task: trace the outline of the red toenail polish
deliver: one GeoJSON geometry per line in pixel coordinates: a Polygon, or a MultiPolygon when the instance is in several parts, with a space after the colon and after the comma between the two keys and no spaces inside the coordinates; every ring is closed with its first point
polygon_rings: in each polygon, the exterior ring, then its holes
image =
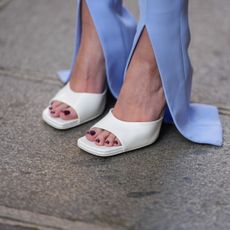
{"type": "Polygon", "coordinates": [[[54,114],[56,112],[52,111],[51,110],[51,114],[54,114]]]}
{"type": "Polygon", "coordinates": [[[49,110],[52,110],[54,108],[50,107],[49,106],[49,110]]]}
{"type": "Polygon", "coordinates": [[[65,114],[63,115],[69,115],[70,113],[70,111],[66,110],[62,112],[65,114]]]}
{"type": "Polygon", "coordinates": [[[89,133],[92,137],[93,136],[97,133],[93,130],[90,130],[89,133]]]}
{"type": "Polygon", "coordinates": [[[109,144],[110,144],[110,142],[108,140],[104,143],[109,144]]]}
{"type": "Polygon", "coordinates": [[[118,141],[114,141],[114,144],[117,145],[118,145],[118,141]]]}
{"type": "Polygon", "coordinates": [[[101,141],[98,139],[96,139],[96,142],[99,143],[101,141]]]}

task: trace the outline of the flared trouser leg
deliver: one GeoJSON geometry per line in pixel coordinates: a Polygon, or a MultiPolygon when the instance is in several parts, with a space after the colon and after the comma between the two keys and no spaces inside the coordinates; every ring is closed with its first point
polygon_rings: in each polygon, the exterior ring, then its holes
{"type": "Polygon", "coordinates": [[[139,39],[144,28],[146,28],[155,54],[164,90],[167,103],[167,109],[165,115],[165,120],[172,119],[177,128],[183,136],[192,141],[199,143],[214,144],[212,145],[222,146],[222,128],[217,108],[213,106],[201,104],[190,103],[190,99],[192,79],[192,69],[188,53],[188,48],[190,41],[190,34],[188,22],[188,0],[139,0],[140,10],[140,20],[137,27],[137,31],[135,36],[133,45],[127,62],[126,69],[127,70],[129,64],[139,39]]]}
{"type": "MultiPolygon", "coordinates": [[[[122,4],[122,0],[85,0],[89,10],[92,18],[100,41],[102,46],[103,53],[105,58],[106,72],[107,81],[109,88],[114,96],[117,97],[121,88],[123,81],[124,72],[126,64],[133,42],[136,30],[136,22],[134,18],[126,8],[122,4]]],[[[81,6],[82,0],[77,0],[77,15],[75,43],[75,50],[71,70],[63,71],[59,71],[59,76],[62,81],[66,83],[69,79],[74,66],[80,45],[81,33],[81,6]]]]}

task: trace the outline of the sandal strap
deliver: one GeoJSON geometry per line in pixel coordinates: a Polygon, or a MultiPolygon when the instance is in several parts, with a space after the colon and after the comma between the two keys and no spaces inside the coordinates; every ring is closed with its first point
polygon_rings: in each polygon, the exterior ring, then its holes
{"type": "Polygon", "coordinates": [[[98,128],[106,130],[112,133],[118,138],[122,145],[124,151],[128,151],[133,149],[136,148],[148,145],[152,143],[156,140],[159,135],[160,130],[163,118],[162,116],[159,120],[148,122],[129,122],[120,120],[114,116],[111,109],[107,115],[93,126],[92,128],[98,128]]]}
{"type": "Polygon", "coordinates": [[[69,81],[51,100],[50,102],[55,101],[59,101],[66,104],[74,109],[78,116],[79,122],[83,122],[86,121],[100,113],[104,108],[105,106],[107,89],[102,93],[101,94],[95,93],[81,93],[75,92],[70,88],[69,81]]]}

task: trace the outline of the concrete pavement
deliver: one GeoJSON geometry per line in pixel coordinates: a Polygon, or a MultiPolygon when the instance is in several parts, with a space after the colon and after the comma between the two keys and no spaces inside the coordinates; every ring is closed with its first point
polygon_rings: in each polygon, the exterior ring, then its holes
{"type": "MultiPolygon", "coordinates": [[[[95,121],[87,123],[79,128],[63,132],[47,126],[41,119],[41,112],[49,100],[61,86],[55,75],[56,71],[70,67],[73,50],[75,7],[74,0],[63,1],[59,0],[0,0],[0,230],[8,230],[80,229],[84,230],[97,229],[171,230],[194,229],[226,230],[230,228],[230,105],[229,101],[230,95],[230,32],[228,28],[230,23],[230,2],[226,0],[211,0],[207,1],[195,0],[190,2],[190,18],[192,35],[191,55],[194,67],[194,75],[192,101],[214,104],[220,108],[224,131],[224,144],[221,148],[205,145],[199,145],[189,142],[180,135],[173,125],[164,125],[159,139],[154,145],[116,157],[103,159],[92,156],[78,149],[76,141],[95,121]]],[[[126,4],[137,14],[137,5],[130,0],[126,4]]]]}

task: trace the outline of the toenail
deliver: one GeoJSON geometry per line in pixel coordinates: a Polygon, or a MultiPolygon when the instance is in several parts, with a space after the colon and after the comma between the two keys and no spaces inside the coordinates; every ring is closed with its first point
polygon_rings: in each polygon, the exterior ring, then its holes
{"type": "Polygon", "coordinates": [[[92,137],[93,136],[97,133],[93,130],[90,130],[89,133],[92,137]]]}
{"type": "Polygon", "coordinates": [[[109,144],[110,144],[110,142],[108,140],[104,143],[109,144]]]}
{"type": "Polygon", "coordinates": [[[49,106],[49,110],[52,110],[54,108],[50,107],[49,106]]]}
{"type": "Polygon", "coordinates": [[[69,115],[70,113],[70,111],[66,110],[62,112],[65,114],[63,115],[69,115]]]}
{"type": "Polygon", "coordinates": [[[51,114],[54,114],[56,112],[52,111],[51,110],[51,114]]]}
{"type": "Polygon", "coordinates": [[[118,145],[118,141],[114,141],[114,144],[117,145],[118,145]]]}
{"type": "Polygon", "coordinates": [[[101,141],[98,139],[96,139],[96,142],[99,143],[101,141]]]}

